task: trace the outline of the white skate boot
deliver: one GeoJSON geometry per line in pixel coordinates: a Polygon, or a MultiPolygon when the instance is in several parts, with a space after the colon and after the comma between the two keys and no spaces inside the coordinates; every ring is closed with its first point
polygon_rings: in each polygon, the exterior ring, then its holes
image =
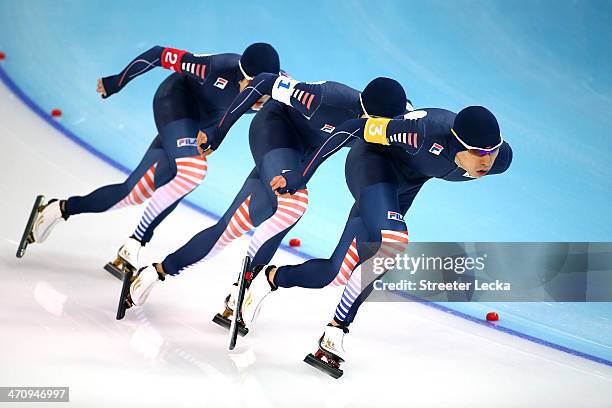
{"type": "Polygon", "coordinates": [[[62,213],[59,200],[52,200],[45,205],[41,211],[37,215],[32,231],[32,236],[35,243],[41,243],[45,241],[55,226],[59,223],[66,220],[62,217],[62,213]]]}
{"type": "Polygon", "coordinates": [[[344,361],[345,351],[343,347],[343,343],[344,335],[348,332],[348,328],[343,328],[339,326],[334,326],[329,323],[327,327],[326,327],[323,335],[319,341],[319,346],[323,351],[332,355],[337,358],[340,362],[344,361]]]}
{"type": "MultiPolygon", "coordinates": [[[[224,328],[229,330],[231,325],[231,318],[236,308],[236,300],[238,296],[238,284],[236,281],[232,286],[230,290],[230,294],[226,296],[224,304],[226,306],[222,312],[218,313],[214,316],[212,321],[217,324],[224,328]]],[[[238,332],[240,336],[244,337],[249,331],[242,321],[238,328],[238,332]]],[[[247,289],[249,284],[247,280],[247,289]]]]}
{"type": "Polygon", "coordinates": [[[268,294],[277,289],[272,287],[268,280],[268,271],[276,267],[272,265],[266,265],[262,266],[258,266],[254,271],[256,275],[251,282],[249,288],[246,292],[242,303],[241,312],[242,319],[245,325],[248,326],[252,324],[258,316],[263,300],[268,294]]]}
{"type": "Polygon", "coordinates": [[[134,270],[138,270],[140,266],[140,251],[142,247],[141,242],[134,238],[130,237],[120,248],[117,255],[126,265],[133,268],[134,270]]]}
{"type": "Polygon", "coordinates": [[[143,247],[139,241],[132,237],[130,237],[119,249],[115,260],[107,263],[104,267],[105,270],[119,279],[123,279],[124,274],[129,270],[136,271],[140,268],[140,252],[143,247]]]}
{"type": "Polygon", "coordinates": [[[228,318],[232,315],[236,307],[236,301],[238,294],[238,284],[234,283],[231,288],[230,290],[230,294],[226,297],[225,302],[225,309],[223,313],[224,316],[228,318]]]}
{"type": "Polygon", "coordinates": [[[319,341],[319,347],[315,354],[308,354],[304,360],[308,364],[326,373],[335,378],[342,376],[343,372],[340,368],[340,363],[344,361],[345,353],[343,346],[344,335],[349,332],[348,327],[336,326],[329,323],[319,341]]]}
{"type": "Polygon", "coordinates": [[[141,269],[135,277],[130,286],[129,293],[129,299],[128,303],[131,305],[140,306],[145,303],[149,295],[155,286],[161,281],[165,280],[165,277],[158,273],[154,265],[148,266],[141,269]]]}

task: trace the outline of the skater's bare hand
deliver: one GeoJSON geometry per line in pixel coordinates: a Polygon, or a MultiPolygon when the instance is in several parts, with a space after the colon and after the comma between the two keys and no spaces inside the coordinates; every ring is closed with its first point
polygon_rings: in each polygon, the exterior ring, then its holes
{"type": "Polygon", "coordinates": [[[104,87],[103,82],[101,78],[99,78],[97,83],[97,87],[96,91],[97,93],[101,93],[103,97],[107,97],[107,93],[104,87]]]}
{"type": "Polygon", "coordinates": [[[271,180],[270,185],[275,194],[280,197],[289,197],[290,195],[291,194],[287,193],[282,194],[277,191],[275,191],[279,188],[283,188],[287,186],[286,180],[283,176],[279,175],[280,176],[276,176],[271,180]]]}
{"type": "Polygon", "coordinates": [[[205,157],[211,154],[213,151],[212,149],[208,149],[205,151],[200,147],[203,143],[204,145],[208,142],[208,138],[205,132],[204,132],[200,130],[197,136],[197,148],[199,152],[202,157],[205,157]]]}

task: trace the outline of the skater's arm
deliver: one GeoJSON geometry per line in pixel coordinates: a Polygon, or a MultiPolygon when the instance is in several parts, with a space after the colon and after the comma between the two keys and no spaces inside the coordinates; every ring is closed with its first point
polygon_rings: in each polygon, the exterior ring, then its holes
{"type": "Polygon", "coordinates": [[[186,51],[158,46],[155,46],[138,56],[127,65],[119,74],[101,78],[98,87],[98,92],[102,93],[102,97],[105,98],[120,91],[128,83],[134,78],[147,72],[156,67],[162,67],[176,72],[194,76],[202,80],[205,78],[206,67],[210,65],[210,56],[201,56],[192,54],[186,51]]]}
{"type": "Polygon", "coordinates": [[[401,119],[371,118],[367,119],[355,119],[347,121],[337,128],[333,135],[329,138],[305,161],[306,165],[302,171],[289,171],[273,179],[271,183],[272,189],[281,194],[292,193],[305,186],[320,165],[328,158],[357,137],[369,143],[400,147],[410,154],[415,154],[422,143],[425,135],[425,129],[423,120],[413,119],[409,120],[401,119]]]}
{"type": "Polygon", "coordinates": [[[421,146],[425,136],[425,122],[421,119],[398,119],[376,118],[369,118],[364,126],[363,134],[363,138],[366,142],[391,146],[396,146],[400,147],[409,154],[416,154],[421,146]]]}
{"type": "Polygon", "coordinates": [[[274,177],[270,183],[271,187],[278,195],[287,194],[292,194],[301,188],[305,187],[312,176],[324,161],[357,137],[363,139],[363,128],[366,122],[366,119],[354,119],[343,123],[341,126],[337,127],[335,132],[309,156],[304,160],[305,166],[303,169],[285,171],[282,175],[274,177]]]}
{"type": "Polygon", "coordinates": [[[251,107],[263,96],[272,94],[272,88],[276,80],[279,76],[278,74],[262,73],[255,77],[245,89],[239,94],[235,98],[222,117],[218,124],[212,126],[201,130],[198,145],[202,152],[210,152],[218,149],[218,148],[233,125],[241,116],[250,111],[251,107]]]}
{"type": "Polygon", "coordinates": [[[233,125],[242,115],[250,111],[251,107],[263,96],[267,95],[278,101],[294,108],[307,117],[311,115],[321,103],[323,91],[320,83],[312,84],[300,82],[282,74],[262,73],[255,77],[251,82],[234,100],[217,126],[213,126],[202,130],[206,137],[207,142],[200,146],[201,151],[213,151],[218,148],[233,125]]]}

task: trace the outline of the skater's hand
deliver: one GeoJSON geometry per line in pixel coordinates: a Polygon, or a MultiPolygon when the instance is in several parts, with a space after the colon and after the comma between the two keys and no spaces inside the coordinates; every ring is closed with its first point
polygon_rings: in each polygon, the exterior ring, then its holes
{"type": "Polygon", "coordinates": [[[282,175],[276,176],[271,180],[270,185],[273,190],[277,196],[282,197],[287,197],[295,193],[299,188],[304,187],[304,178],[300,171],[289,170],[282,173],[282,175]]]}
{"type": "Polygon", "coordinates": [[[276,176],[271,180],[270,185],[275,194],[280,197],[287,197],[291,194],[287,193],[281,194],[278,190],[286,187],[286,179],[282,176],[278,175],[280,176],[276,176]]]}
{"type": "Polygon", "coordinates": [[[116,75],[107,77],[99,78],[97,82],[97,87],[96,92],[101,94],[101,98],[105,99],[116,93],[120,91],[121,88],[118,83],[119,77],[116,75]]]}
{"type": "Polygon", "coordinates": [[[201,130],[200,130],[197,136],[197,147],[199,152],[202,157],[205,157],[211,154],[213,151],[208,145],[208,138],[206,133],[201,130]]]}
{"type": "Polygon", "coordinates": [[[101,93],[103,98],[105,98],[107,97],[107,93],[104,86],[102,79],[103,78],[99,78],[97,82],[97,87],[96,91],[97,93],[101,93]]]}

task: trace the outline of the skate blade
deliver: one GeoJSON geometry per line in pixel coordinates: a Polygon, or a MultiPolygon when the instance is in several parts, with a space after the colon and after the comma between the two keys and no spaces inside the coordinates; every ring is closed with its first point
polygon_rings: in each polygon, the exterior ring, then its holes
{"type": "MultiPolygon", "coordinates": [[[[231,321],[230,320],[219,313],[218,313],[213,317],[212,321],[222,327],[228,330],[229,330],[231,325],[231,321]]],[[[248,335],[249,330],[248,328],[242,325],[241,324],[238,328],[238,334],[242,337],[244,337],[247,333],[248,335]]]]}
{"type": "Polygon", "coordinates": [[[133,275],[133,271],[130,269],[124,273],[122,288],[119,301],[116,318],[118,320],[124,319],[126,310],[132,306],[132,304],[128,297],[129,297],[129,291],[132,280],[133,275]]]}
{"type": "Polygon", "coordinates": [[[34,225],[35,220],[39,210],[44,200],[44,195],[38,195],[35,200],[33,207],[31,211],[19,245],[16,254],[16,258],[22,258],[25,253],[28,244],[35,242],[31,237],[32,232],[34,225]]]}
{"type": "MultiPolygon", "coordinates": [[[[236,302],[236,310],[240,311],[242,307],[242,302],[243,302],[246,289],[246,274],[250,267],[251,258],[247,256],[243,259],[242,269],[239,275],[238,284],[238,292],[236,302]]],[[[243,326],[241,317],[239,312],[237,312],[232,315],[229,333],[229,345],[228,347],[230,351],[234,349],[236,344],[237,338],[241,325],[243,326]]]]}
{"type": "Polygon", "coordinates": [[[108,272],[118,279],[123,280],[125,274],[124,270],[117,267],[113,262],[109,262],[104,266],[104,270],[108,272]]]}
{"type": "Polygon", "coordinates": [[[311,353],[305,357],[303,361],[312,366],[336,379],[340,378],[343,374],[343,370],[334,367],[322,360],[316,357],[311,353]]]}

